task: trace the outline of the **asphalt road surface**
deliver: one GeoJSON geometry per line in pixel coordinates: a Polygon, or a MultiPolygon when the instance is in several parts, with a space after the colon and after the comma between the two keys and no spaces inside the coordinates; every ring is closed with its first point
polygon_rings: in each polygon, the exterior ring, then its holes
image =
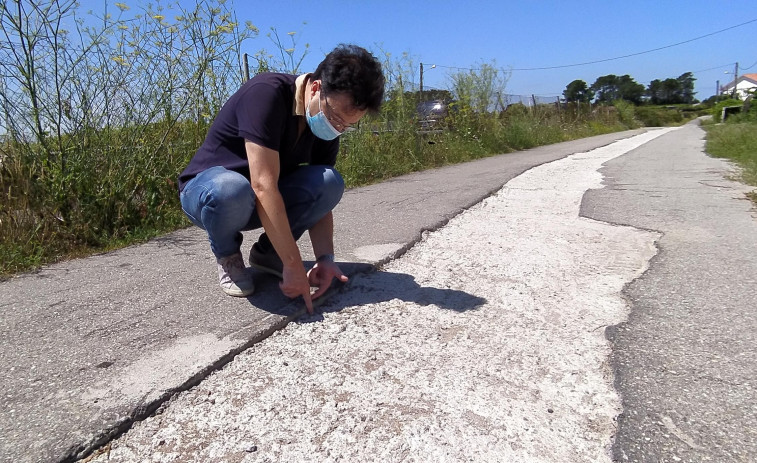
{"type": "Polygon", "coordinates": [[[727,164],[702,155],[702,131],[693,124],[682,128],[656,130],[531,169],[507,183],[500,191],[456,217],[378,272],[355,278],[347,291],[323,305],[321,315],[302,318],[246,351],[195,388],[176,396],[159,414],[140,423],[101,452],[93,461],[539,461],[548,462],[625,461],[752,461],[756,452],[755,335],[757,223],[743,186],[726,178],[727,164]]]}
{"type": "Polygon", "coordinates": [[[614,345],[612,362],[617,374],[616,383],[625,403],[614,453],[619,461],[648,462],[757,462],[757,225],[755,207],[743,195],[750,189],[728,179],[723,162],[702,155],[703,131],[691,123],[665,137],[661,137],[628,154],[607,163],[601,171],[606,177],[606,188],[587,193],[581,212],[594,219],[661,232],[649,270],[624,291],[632,307],[628,322],[612,328],[608,334],[614,345]]]}

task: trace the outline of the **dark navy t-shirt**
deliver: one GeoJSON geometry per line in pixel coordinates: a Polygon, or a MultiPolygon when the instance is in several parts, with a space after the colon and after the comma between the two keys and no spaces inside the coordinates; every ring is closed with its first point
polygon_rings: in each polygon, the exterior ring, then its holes
{"type": "Polygon", "coordinates": [[[278,152],[281,177],[295,170],[299,165],[308,164],[334,166],[339,146],[339,140],[325,141],[314,136],[307,125],[298,140],[299,121],[305,116],[294,115],[294,104],[296,75],[272,73],[262,73],[247,81],[224,105],[211,125],[205,140],[179,178],[179,191],[183,190],[186,183],[199,173],[211,167],[222,166],[242,174],[249,180],[250,176],[249,165],[245,148],[245,139],[278,152]]]}

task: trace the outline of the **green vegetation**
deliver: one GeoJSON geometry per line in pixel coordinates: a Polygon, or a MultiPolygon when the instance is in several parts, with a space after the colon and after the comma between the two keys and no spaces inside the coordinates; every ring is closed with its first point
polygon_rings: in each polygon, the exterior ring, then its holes
{"type": "Polygon", "coordinates": [[[39,264],[148,238],[186,223],[178,206],[174,178],[204,137],[211,117],[241,80],[240,64],[228,58],[238,56],[241,41],[256,34],[254,26],[239,27],[228,7],[210,0],[199,0],[193,7],[168,11],[150,6],[136,11],[124,3],[115,3],[115,13],[104,12],[101,16],[79,16],[74,0],[24,0],[0,4],[0,234],[0,275],[35,267],[39,264]]]}
{"type": "Polygon", "coordinates": [[[624,123],[612,107],[594,108],[587,104],[541,104],[527,107],[522,104],[511,104],[504,110],[490,110],[502,107],[501,96],[504,92],[507,77],[492,64],[480,64],[477,71],[462,71],[450,75],[451,85],[450,91],[427,92],[424,98],[441,98],[452,97],[449,114],[429,131],[420,130],[416,108],[421,96],[405,87],[412,87],[407,72],[414,67],[405,56],[392,62],[387,56],[384,67],[391,90],[380,116],[362,121],[358,130],[342,136],[342,149],[337,166],[349,186],[364,185],[409,172],[462,162],[502,153],[636,127],[634,120],[624,123]]]}
{"type": "Polygon", "coordinates": [[[595,91],[588,87],[586,82],[582,80],[575,80],[568,84],[563,93],[564,98],[569,102],[578,102],[589,103],[594,99],[595,91]]]}
{"type": "MultiPolygon", "coordinates": [[[[189,9],[139,8],[116,2],[117,11],[96,17],[79,17],[74,0],[23,0],[0,5],[0,184],[0,277],[34,268],[42,264],[134,243],[190,224],[180,209],[175,180],[201,143],[214,114],[243,81],[242,63],[238,59],[243,41],[259,33],[252,24],[239,25],[224,0],[199,0],[189,9]]],[[[619,101],[613,105],[593,106],[585,102],[523,105],[503,103],[507,76],[490,63],[477,66],[478,70],[450,75],[450,90],[418,94],[414,80],[415,66],[407,55],[395,59],[384,53],[389,96],[381,115],[364,120],[356,131],[344,135],[338,166],[349,186],[362,185],[410,172],[510,151],[636,127],[640,118],[632,104],[619,101]],[[441,95],[452,100],[448,115],[429,129],[419,130],[418,102],[441,95]]],[[[290,32],[286,50],[275,28],[267,35],[280,53],[259,52],[253,56],[253,72],[272,71],[296,72],[309,48],[297,56],[295,34],[290,32]]]]}
{"type": "MultiPolygon", "coordinates": [[[[707,132],[706,151],[714,157],[731,159],[743,168],[742,181],[749,185],[757,186],[757,107],[752,106],[751,110],[741,114],[730,116],[725,123],[717,124],[708,124],[704,126],[707,132]]],[[[750,198],[757,204],[757,189],[750,194],[750,198]]],[[[717,105],[713,111],[719,111],[717,105]]]]}
{"type": "Polygon", "coordinates": [[[586,102],[593,100],[596,95],[597,102],[604,103],[620,100],[625,100],[636,105],[647,104],[657,105],[692,104],[696,102],[694,95],[694,85],[695,79],[690,71],[676,78],[669,78],[662,80],[656,79],[651,82],[646,89],[629,75],[617,76],[613,74],[598,77],[590,87],[584,80],[575,80],[568,84],[563,93],[565,99],[569,102],[581,101],[586,102]]]}
{"type": "Polygon", "coordinates": [[[669,78],[662,80],[656,79],[650,82],[646,91],[646,96],[650,98],[650,103],[655,105],[684,104],[690,104],[695,102],[694,95],[694,81],[696,80],[691,72],[687,72],[676,78],[669,78]]]}
{"type": "Polygon", "coordinates": [[[628,101],[635,104],[641,104],[645,91],[644,86],[637,83],[630,75],[617,76],[612,74],[599,77],[590,88],[595,94],[598,102],[603,103],[608,103],[613,101],[622,100],[628,101]]]}
{"type": "Polygon", "coordinates": [[[635,114],[642,125],[649,127],[654,127],[673,126],[680,125],[696,117],[706,114],[706,109],[695,108],[689,105],[671,105],[667,106],[639,106],[635,108],[635,114]]]}
{"type": "Polygon", "coordinates": [[[722,110],[727,107],[740,106],[744,103],[740,100],[731,98],[726,98],[728,99],[721,100],[716,103],[715,104],[710,111],[714,122],[722,122],[722,110]]]}
{"type": "MultiPolygon", "coordinates": [[[[575,117],[575,107],[559,110],[553,106],[539,107],[531,109],[516,104],[500,114],[486,114],[476,113],[466,108],[454,112],[435,130],[428,133],[418,132],[415,120],[409,119],[403,125],[393,124],[391,131],[372,130],[363,128],[343,136],[342,149],[337,165],[348,186],[365,185],[410,172],[483,158],[487,156],[616,131],[624,130],[631,127],[620,122],[615,111],[604,111],[575,117]]],[[[371,122],[367,121],[360,125],[369,126],[371,122]]]]}

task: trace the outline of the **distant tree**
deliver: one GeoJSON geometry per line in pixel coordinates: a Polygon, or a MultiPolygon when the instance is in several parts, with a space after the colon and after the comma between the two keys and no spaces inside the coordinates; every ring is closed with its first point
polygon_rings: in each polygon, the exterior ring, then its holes
{"type": "Polygon", "coordinates": [[[681,82],[676,79],[669,78],[662,81],[662,88],[665,99],[667,104],[679,104],[683,103],[683,98],[682,91],[681,82]]]}
{"type": "Polygon", "coordinates": [[[681,90],[680,82],[677,79],[669,78],[664,80],[654,79],[649,85],[645,93],[648,96],[650,103],[657,105],[666,104],[677,104],[682,103],[681,90]]]}
{"type": "Polygon", "coordinates": [[[596,93],[598,102],[608,103],[621,99],[637,104],[641,104],[645,91],[644,86],[638,83],[628,75],[618,76],[612,74],[599,77],[590,88],[596,93]]]}
{"type": "Polygon", "coordinates": [[[575,80],[568,84],[563,93],[563,95],[568,102],[590,102],[594,96],[594,92],[590,89],[585,81],[581,80],[575,80]]]}
{"type": "Polygon", "coordinates": [[[644,94],[645,89],[644,86],[638,83],[628,75],[624,75],[619,78],[619,85],[620,99],[622,99],[633,103],[637,105],[641,104],[644,94]]]}
{"type": "Polygon", "coordinates": [[[695,79],[692,73],[687,72],[675,79],[671,78],[663,80],[655,79],[649,85],[645,93],[652,104],[691,104],[695,102],[693,89],[695,79]]]}
{"type": "Polygon", "coordinates": [[[696,79],[691,72],[686,72],[677,78],[678,82],[680,83],[681,89],[682,102],[688,104],[692,104],[696,102],[694,88],[694,83],[696,79]]]}
{"type": "Polygon", "coordinates": [[[604,102],[608,103],[613,101],[619,99],[618,76],[611,74],[597,78],[590,88],[596,94],[597,102],[604,102]]]}
{"type": "Polygon", "coordinates": [[[660,102],[663,97],[663,93],[662,82],[658,79],[654,79],[656,80],[651,81],[646,90],[646,94],[649,99],[650,103],[656,105],[661,104],[660,102]]]}

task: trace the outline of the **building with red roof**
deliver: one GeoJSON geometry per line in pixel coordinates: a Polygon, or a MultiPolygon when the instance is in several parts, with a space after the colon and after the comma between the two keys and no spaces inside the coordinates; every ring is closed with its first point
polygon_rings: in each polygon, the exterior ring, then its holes
{"type": "MultiPolygon", "coordinates": [[[[740,75],[735,83],[736,96],[741,99],[745,99],[750,90],[753,91],[757,91],[757,73],[752,73],[750,74],[746,74],[740,75]]],[[[726,85],[720,87],[720,94],[733,94],[734,90],[734,81],[732,81],[726,85]]]]}

